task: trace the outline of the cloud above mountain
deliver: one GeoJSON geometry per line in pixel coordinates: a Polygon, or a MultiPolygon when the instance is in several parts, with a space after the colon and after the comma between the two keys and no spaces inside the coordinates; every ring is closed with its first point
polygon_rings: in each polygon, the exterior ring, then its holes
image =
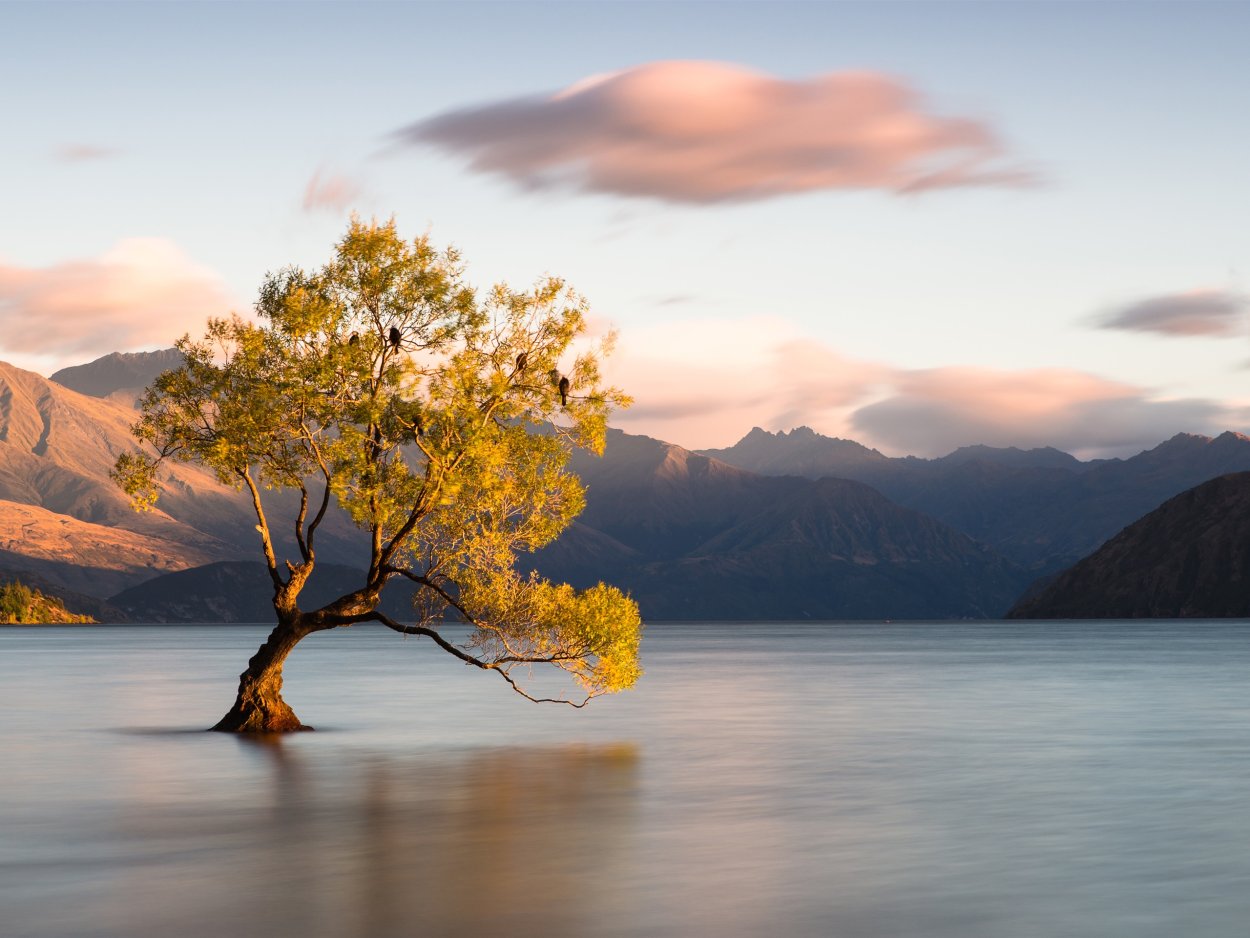
{"type": "Polygon", "coordinates": [[[46,267],[24,267],[0,262],[0,357],[20,364],[33,358],[55,363],[77,363],[85,355],[93,356],[113,351],[167,346],[186,331],[200,332],[207,317],[225,315],[232,308],[227,289],[216,274],[191,260],[173,243],[160,239],[127,239],[97,257],[69,261],[46,267]]]}
{"type": "Polygon", "coordinates": [[[892,394],[856,410],[849,418],[854,431],[881,447],[921,455],[941,455],[963,445],[980,443],[998,446],[1054,446],[1075,453],[1125,452],[1149,446],[1178,432],[1220,432],[1246,415],[1233,414],[1219,402],[1198,399],[1160,400],[1146,389],[1063,368],[1014,371],[961,367],[900,371],[894,377],[892,394]]]}
{"type": "Polygon", "coordinates": [[[1120,455],[1147,447],[1182,431],[1214,434],[1246,423],[1247,415],[1216,401],[1197,399],[1168,400],[1145,388],[1070,369],[1005,370],[962,366],[930,369],[911,369],[851,357],[797,332],[782,320],[763,317],[736,321],[676,320],[626,332],[609,364],[611,378],[635,396],[636,404],[613,419],[621,427],[698,448],[730,445],[752,425],[775,431],[806,425],[828,435],[850,437],[893,454],[942,455],[967,444],[1031,447],[1052,445],[1085,455],[1120,455]]]}
{"type": "Polygon", "coordinates": [[[1246,315],[1250,308],[1250,298],[1242,294],[1218,290],[1194,290],[1185,292],[1141,299],[1112,310],[1101,317],[1098,324],[1101,328],[1148,332],[1169,336],[1239,337],[1246,335],[1246,315]]]}
{"type": "Polygon", "coordinates": [[[804,80],[783,79],[732,64],[707,61],[659,61],[591,77],[554,93],[514,98],[445,112],[409,125],[395,135],[404,144],[433,147],[466,158],[474,171],[501,175],[528,189],[559,189],[700,204],[747,201],[818,190],[878,189],[901,193],[965,186],[1018,186],[1032,182],[1032,174],[1006,161],[997,135],[986,122],[972,118],[939,116],[929,111],[920,95],[897,77],[865,71],[831,73],[804,80]]]}
{"type": "Polygon", "coordinates": [[[754,424],[780,430],[801,423],[828,428],[840,425],[846,412],[890,375],[889,367],[850,358],[802,336],[783,319],[761,316],[737,320],[675,319],[628,330],[620,335],[615,353],[606,363],[608,377],[635,397],[634,405],[614,417],[614,426],[695,447],[724,446],[754,424]]]}

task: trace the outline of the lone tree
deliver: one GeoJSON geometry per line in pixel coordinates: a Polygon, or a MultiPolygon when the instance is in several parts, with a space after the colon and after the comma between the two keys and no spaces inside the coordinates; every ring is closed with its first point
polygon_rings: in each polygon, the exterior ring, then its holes
{"type": "Polygon", "coordinates": [[[354,218],[330,262],[315,272],[291,268],[267,276],[256,304],[259,326],[235,317],[210,320],[204,340],[178,342],[186,364],[160,376],[144,397],[133,433],[152,448],[121,456],[113,472],[138,509],[152,508],[160,494],[160,462],[170,459],[199,463],[249,495],[272,588],[276,626],[242,673],[236,701],[214,730],[277,733],[306,728],[281,696],[283,662],[298,642],[313,632],[375,621],[403,634],[424,636],[466,664],[499,674],[514,690],[535,701],[522,680],[534,664],[549,664],[570,673],[583,691],[572,705],[629,687],[639,677],[638,650],[642,626],[636,604],[619,590],[603,584],[581,591],[515,570],[516,555],[551,542],[584,506],[584,490],[565,465],[573,446],[602,453],[609,411],[629,401],[618,389],[603,386],[597,360],[607,347],[573,349],[585,330],[585,302],[557,279],[549,278],[524,293],[499,284],[481,299],[464,283],[458,253],[436,250],[424,236],[405,243],[392,222],[366,224],[354,218]],[[317,533],[328,512],[343,509],[368,537],[368,563],[358,588],[315,610],[301,609],[299,596],[317,567],[317,533]],[[412,623],[396,621],[377,609],[383,590],[398,577],[416,584],[412,623]],[[285,489],[298,493],[298,509],[280,519],[267,492],[285,489]],[[455,645],[438,630],[448,619],[472,626],[469,641],[455,645]],[[280,557],[282,530],[289,532],[290,557],[280,557]]]}

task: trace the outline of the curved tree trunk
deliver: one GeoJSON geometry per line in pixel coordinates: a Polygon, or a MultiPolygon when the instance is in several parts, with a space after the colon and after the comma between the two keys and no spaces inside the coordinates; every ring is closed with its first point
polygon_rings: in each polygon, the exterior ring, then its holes
{"type": "Polygon", "coordinates": [[[283,663],[290,652],[311,630],[304,628],[298,616],[291,619],[281,620],[249,662],[246,670],[241,674],[238,695],[232,708],[211,730],[224,732],[265,733],[287,732],[313,729],[302,723],[281,696],[283,663]]]}

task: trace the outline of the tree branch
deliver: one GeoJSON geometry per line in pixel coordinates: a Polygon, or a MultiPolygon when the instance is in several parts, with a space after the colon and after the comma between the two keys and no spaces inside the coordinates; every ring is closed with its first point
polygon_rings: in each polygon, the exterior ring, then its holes
{"type": "Polygon", "coordinates": [[[308,551],[310,556],[314,554],[314,537],[328,508],[331,492],[331,473],[327,465],[323,454],[313,435],[308,429],[306,425],[302,425],[303,431],[317,461],[325,482],[321,503],[313,519],[308,526],[306,534],[308,551]]]}
{"type": "Polygon", "coordinates": [[[282,590],[286,585],[278,571],[276,558],[273,548],[268,525],[261,501],[260,495],[249,469],[245,468],[240,470],[236,470],[238,475],[244,480],[251,495],[254,511],[258,520],[257,529],[261,535],[262,547],[267,567],[276,590],[282,590]]]}
{"type": "Polygon", "coordinates": [[[467,623],[477,627],[481,627],[474,617],[438,583],[427,576],[421,575],[407,569],[392,566],[388,566],[379,571],[383,574],[398,574],[407,578],[434,591],[449,605],[456,609],[467,623]]]}
{"type": "MultiPolygon", "coordinates": [[[[468,654],[442,637],[437,631],[424,626],[406,626],[394,621],[383,613],[375,611],[367,617],[379,622],[391,629],[402,634],[429,637],[442,649],[467,664],[481,669],[498,673],[516,693],[535,703],[549,702],[566,704],[575,708],[582,708],[596,695],[590,694],[580,702],[559,698],[536,698],[529,694],[512,679],[505,668],[500,667],[498,663],[484,661],[468,654]]],[[[548,659],[522,659],[520,663],[546,663],[548,659]]]]}
{"type": "Polygon", "coordinates": [[[308,490],[301,480],[299,485],[300,495],[300,506],[294,522],[294,531],[301,556],[305,562],[311,560],[311,553],[304,534],[304,520],[307,514],[308,500],[308,490]]]}

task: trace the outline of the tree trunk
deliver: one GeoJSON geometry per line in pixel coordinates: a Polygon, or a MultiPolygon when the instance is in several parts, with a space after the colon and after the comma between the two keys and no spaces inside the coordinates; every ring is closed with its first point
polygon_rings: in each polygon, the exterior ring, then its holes
{"type": "Polygon", "coordinates": [[[288,619],[283,617],[256,654],[250,659],[247,669],[241,674],[238,695],[232,709],[211,729],[215,731],[249,733],[274,733],[313,729],[302,723],[281,695],[283,663],[292,648],[311,631],[303,627],[298,616],[288,619]]]}

